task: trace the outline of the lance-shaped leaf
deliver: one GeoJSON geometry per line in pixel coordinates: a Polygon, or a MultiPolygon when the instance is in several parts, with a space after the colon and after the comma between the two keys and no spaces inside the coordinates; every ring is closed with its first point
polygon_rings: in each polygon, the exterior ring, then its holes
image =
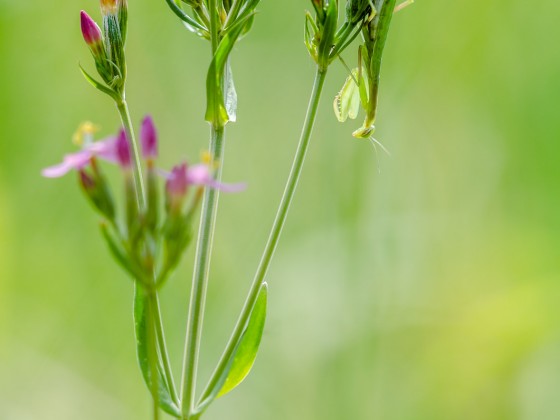
{"type": "Polygon", "coordinates": [[[352,136],[359,138],[368,138],[373,132],[377,113],[378,95],[380,80],[380,72],[383,52],[395,6],[396,0],[385,0],[382,4],[379,13],[369,25],[374,27],[374,36],[370,39],[366,40],[365,48],[361,48],[360,52],[364,55],[365,65],[367,72],[369,91],[367,97],[366,117],[362,128],[355,131],[352,136]],[[369,50],[372,55],[367,54],[369,50]]]}
{"type": "Polygon", "coordinates": [[[309,53],[314,60],[317,61],[317,53],[316,46],[314,41],[317,33],[319,30],[313,18],[309,12],[306,12],[304,32],[304,42],[307,48],[309,53]]]}
{"type": "Polygon", "coordinates": [[[141,272],[137,265],[131,260],[123,246],[119,243],[119,239],[110,230],[106,223],[102,223],[100,226],[102,236],[106,242],[111,253],[118,264],[136,281],[144,282],[144,280],[141,272]]]}
{"type": "Polygon", "coordinates": [[[236,21],[246,20],[248,18],[253,15],[254,15],[255,10],[260,1],[261,0],[247,0],[245,4],[243,6],[240,13],[239,14],[236,18],[236,21]]]}
{"type": "Polygon", "coordinates": [[[249,319],[246,327],[229,359],[227,366],[221,374],[220,378],[209,391],[205,393],[206,398],[198,405],[196,412],[201,413],[206,409],[213,400],[226,394],[239,385],[246,377],[249,373],[256,359],[264,328],[266,318],[268,286],[264,282],[260,289],[249,319]]]}
{"type": "Polygon", "coordinates": [[[226,80],[225,74],[226,72],[226,66],[229,56],[247,21],[251,14],[247,18],[237,21],[231,28],[219,44],[209,68],[207,79],[207,107],[205,119],[209,122],[222,127],[229,121],[235,120],[235,115],[229,115],[224,96],[227,95],[228,89],[224,89],[225,83],[232,84],[232,80],[226,80]]]}
{"type": "Polygon", "coordinates": [[[395,8],[396,0],[384,0],[380,13],[376,18],[375,42],[374,44],[372,57],[369,58],[372,60],[372,75],[378,79],[379,79],[379,75],[383,51],[385,46],[391,21],[392,20],[393,12],[395,8]]]}
{"type": "MultiPolygon", "coordinates": [[[[145,382],[151,393],[153,383],[149,360],[150,351],[149,346],[149,333],[148,328],[151,328],[151,321],[149,318],[149,297],[143,289],[135,284],[134,311],[134,318],[137,346],[137,352],[138,362],[145,382]]],[[[158,360],[157,366],[158,374],[157,382],[158,386],[158,402],[161,408],[169,414],[177,418],[181,418],[181,413],[177,405],[173,400],[170,393],[168,384],[163,373],[163,368],[158,360]]]]}
{"type": "Polygon", "coordinates": [[[202,25],[194,19],[188,15],[176,4],[174,0],[166,0],[167,4],[176,16],[180,18],[188,29],[197,34],[204,37],[208,34],[207,28],[202,25]]]}
{"type": "Polygon", "coordinates": [[[222,387],[217,397],[225,395],[236,387],[246,378],[255,362],[262,337],[266,318],[267,302],[267,285],[265,282],[261,287],[259,294],[246,329],[239,343],[228,374],[222,387]]]}
{"type": "Polygon", "coordinates": [[[226,111],[228,115],[229,121],[235,122],[237,117],[237,95],[234,83],[234,81],[230,64],[228,59],[224,74],[224,95],[225,105],[226,111]]]}
{"type": "Polygon", "coordinates": [[[105,86],[101,83],[96,80],[88,73],[86,71],[80,64],[79,66],[82,73],[82,74],[87,81],[94,87],[102,92],[106,94],[115,100],[118,100],[118,94],[111,89],[105,86]]]}

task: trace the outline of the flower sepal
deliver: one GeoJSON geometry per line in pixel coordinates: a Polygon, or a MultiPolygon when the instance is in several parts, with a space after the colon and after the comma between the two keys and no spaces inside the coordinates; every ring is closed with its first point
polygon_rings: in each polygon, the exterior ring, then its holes
{"type": "Polygon", "coordinates": [[[104,218],[113,223],[115,220],[115,208],[114,203],[110,189],[104,177],[97,167],[95,160],[92,160],[93,169],[87,172],[85,168],[78,170],[78,180],[81,189],[92,205],[104,218]]]}

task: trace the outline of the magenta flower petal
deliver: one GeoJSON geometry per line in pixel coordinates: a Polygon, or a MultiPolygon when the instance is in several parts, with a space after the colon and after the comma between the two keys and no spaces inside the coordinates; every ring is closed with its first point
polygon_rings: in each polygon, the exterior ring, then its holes
{"type": "Polygon", "coordinates": [[[145,159],[152,159],[157,157],[158,153],[158,142],[157,133],[152,117],[147,115],[142,122],[140,133],[140,140],[142,148],[142,154],[145,159]]]}
{"type": "Polygon", "coordinates": [[[51,178],[55,178],[60,177],[64,175],[74,168],[70,167],[67,163],[64,162],[57,165],[51,166],[46,168],[41,171],[41,175],[44,177],[51,178]]]}
{"type": "Polygon", "coordinates": [[[43,169],[41,173],[44,177],[53,178],[60,177],[64,175],[70,171],[74,169],[80,169],[88,165],[90,161],[93,156],[92,152],[88,150],[84,150],[71,154],[65,155],[62,163],[43,169]]]}
{"type": "Polygon", "coordinates": [[[212,180],[205,184],[205,185],[211,188],[213,188],[221,191],[227,193],[235,193],[243,191],[247,188],[247,184],[245,183],[241,183],[231,184],[223,183],[213,180],[212,180]]]}
{"type": "Polygon", "coordinates": [[[210,168],[205,164],[199,164],[192,166],[188,166],[185,162],[174,167],[170,173],[162,170],[157,170],[158,174],[167,180],[166,186],[167,192],[171,195],[180,197],[185,195],[189,186],[193,185],[204,186],[211,188],[217,189],[223,192],[232,193],[243,191],[247,186],[245,183],[229,184],[219,182],[213,179],[210,168]]]}
{"type": "Polygon", "coordinates": [[[123,168],[130,168],[131,164],[131,153],[130,144],[125,131],[121,129],[117,137],[115,145],[115,152],[118,164],[123,168]]]}
{"type": "Polygon", "coordinates": [[[212,176],[209,169],[207,165],[203,164],[199,164],[189,167],[186,173],[186,179],[188,184],[197,185],[206,185],[212,181],[212,176]]]}
{"type": "Polygon", "coordinates": [[[91,143],[86,149],[96,156],[98,156],[104,160],[108,161],[115,164],[119,163],[116,150],[117,136],[111,136],[102,140],[91,143]]]}
{"type": "Polygon", "coordinates": [[[220,190],[224,192],[240,192],[246,188],[246,184],[227,184],[219,182],[213,179],[210,169],[207,165],[203,164],[200,164],[189,167],[186,175],[188,184],[193,185],[203,185],[212,188],[220,190]]]}
{"type": "Polygon", "coordinates": [[[185,195],[189,184],[187,180],[187,165],[188,164],[184,163],[173,167],[171,173],[166,174],[167,181],[166,184],[166,189],[169,194],[176,197],[181,197],[185,195]]]}
{"type": "Polygon", "coordinates": [[[102,36],[101,30],[94,20],[84,11],[82,10],[80,14],[81,25],[81,29],[83,37],[88,46],[93,47],[101,42],[102,36]]]}

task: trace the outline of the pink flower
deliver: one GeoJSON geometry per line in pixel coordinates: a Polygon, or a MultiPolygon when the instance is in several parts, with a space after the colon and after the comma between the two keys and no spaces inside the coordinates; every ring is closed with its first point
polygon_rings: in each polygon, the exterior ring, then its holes
{"type": "Polygon", "coordinates": [[[205,164],[199,164],[192,166],[188,166],[186,162],[174,167],[170,173],[162,173],[167,180],[166,187],[168,194],[175,197],[181,197],[185,195],[189,186],[193,185],[204,186],[220,190],[224,192],[240,192],[246,188],[246,184],[227,184],[216,181],[213,177],[209,166],[205,164]]]}
{"type": "Polygon", "coordinates": [[[98,156],[103,159],[113,162],[117,162],[115,151],[115,145],[117,138],[113,136],[100,141],[94,142],[87,145],[81,150],[75,153],[65,155],[62,163],[43,169],[41,173],[44,177],[53,178],[61,177],[72,170],[79,170],[87,166],[93,157],[98,156]]]}
{"type": "Polygon", "coordinates": [[[64,156],[62,163],[43,169],[41,173],[44,177],[53,178],[61,177],[72,170],[80,170],[88,166],[93,157],[97,157],[118,165],[127,170],[131,164],[131,157],[130,144],[124,131],[122,128],[117,136],[110,136],[102,140],[94,142],[92,140],[93,132],[90,126],[85,125],[78,130],[78,140],[85,143],[81,150],[64,156]],[[82,138],[85,138],[85,142],[82,138]]]}

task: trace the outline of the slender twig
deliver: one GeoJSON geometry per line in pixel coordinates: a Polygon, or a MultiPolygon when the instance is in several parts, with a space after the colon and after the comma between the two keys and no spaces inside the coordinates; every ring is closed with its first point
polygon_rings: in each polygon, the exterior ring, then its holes
{"type": "Polygon", "coordinates": [[[165,336],[158,295],[155,290],[150,296],[152,302],[151,304],[153,308],[154,324],[159,351],[162,362],[167,383],[171,397],[174,403],[178,404],[178,398],[173,378],[172,370],[168,353],[165,336]]]}
{"type": "Polygon", "coordinates": [[[246,301],[224,352],[210,380],[200,398],[199,403],[208,398],[222,376],[245,328],[265,277],[278,242],[300,177],[309,143],[327,70],[318,70],[316,75],[305,122],[290,173],[281,202],[259,265],[246,301]]]}
{"type": "MultiPolygon", "coordinates": [[[[201,335],[208,277],[215,222],[217,212],[219,193],[216,189],[207,188],[204,193],[195,262],[191,294],[183,370],[182,409],[183,416],[188,417],[193,411],[195,399],[195,386],[201,335]]],[[[222,159],[224,136],[224,128],[216,129],[212,127],[210,150],[217,166],[215,178],[218,182],[221,178],[222,159]]]]}
{"type": "MultiPolygon", "coordinates": [[[[208,187],[204,194],[197,244],[189,308],[183,366],[181,411],[184,419],[192,419],[195,400],[198,359],[201,337],[212,246],[219,194],[217,190],[208,187]]],[[[222,160],[224,141],[224,127],[215,123],[211,125],[210,150],[213,161],[217,168],[213,178],[220,182],[222,169],[222,160]]],[[[218,13],[217,0],[208,0],[208,7],[210,15],[210,31],[212,56],[216,53],[220,39],[219,29],[220,25],[218,13]]],[[[220,91],[215,94],[222,94],[220,91]]]]}
{"type": "Polygon", "coordinates": [[[153,304],[153,299],[149,298],[147,307],[148,329],[147,337],[149,345],[148,346],[148,354],[150,374],[152,380],[150,392],[151,390],[153,401],[153,420],[159,420],[159,400],[158,369],[157,365],[158,361],[157,348],[157,338],[155,332],[156,319],[155,318],[155,308],[153,304]]]}
{"type": "Polygon", "coordinates": [[[139,148],[137,141],[135,137],[133,128],[127,103],[123,94],[123,97],[120,101],[116,103],[127,137],[130,142],[132,147],[133,173],[136,195],[139,209],[141,213],[145,210],[147,201],[142,172],[142,167],[139,148]]]}
{"type": "MultiPolygon", "coordinates": [[[[170,392],[174,393],[173,386],[173,382],[167,354],[157,295],[155,290],[149,300],[148,309],[148,317],[149,365],[152,382],[151,390],[153,401],[153,420],[159,420],[159,412],[158,357],[158,344],[159,346],[162,359],[164,363],[165,374],[165,378],[170,388],[170,392]]],[[[147,207],[147,201],[142,172],[142,167],[139,147],[134,132],[127,103],[123,94],[122,99],[116,103],[127,137],[131,144],[132,152],[134,186],[139,212],[142,216],[145,212],[147,207]]]]}

